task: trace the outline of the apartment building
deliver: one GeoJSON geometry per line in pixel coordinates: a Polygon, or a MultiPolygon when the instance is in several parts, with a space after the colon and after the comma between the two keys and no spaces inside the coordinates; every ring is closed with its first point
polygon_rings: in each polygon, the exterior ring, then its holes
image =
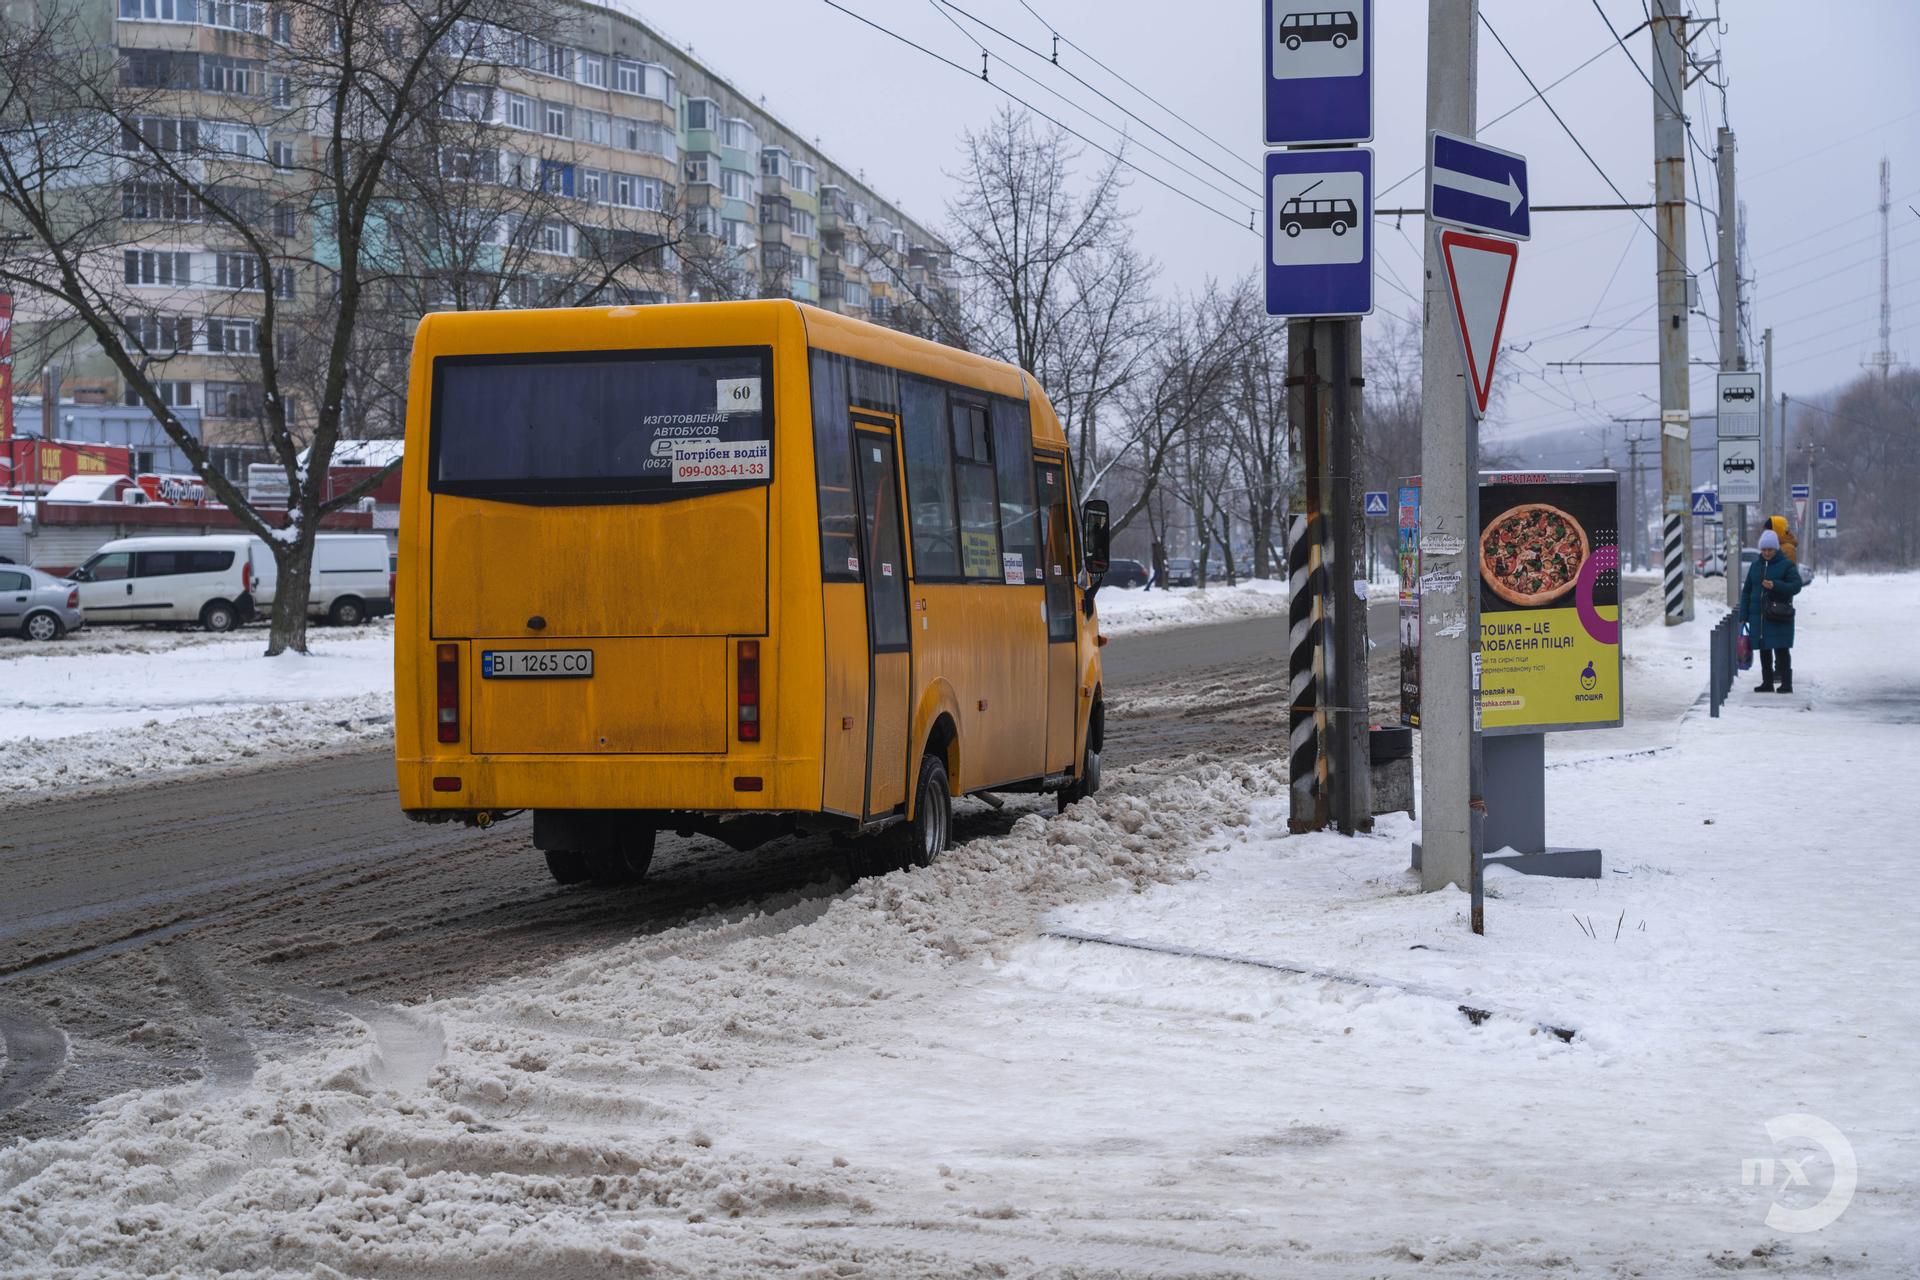
{"type": "MultiPolygon", "coordinates": [[[[884,323],[913,325],[943,290],[948,251],[938,237],[731,82],[623,9],[561,0],[546,40],[464,28],[457,38],[490,44],[487,70],[453,89],[444,115],[487,126],[488,145],[448,159],[447,182],[534,187],[549,199],[525,253],[499,260],[501,306],[568,305],[581,258],[631,260],[594,300],[628,304],[782,295],[884,323]]],[[[163,399],[196,408],[209,444],[244,444],[260,440],[259,317],[268,293],[290,314],[312,306],[338,253],[301,199],[277,199],[280,174],[290,196],[320,161],[324,140],[303,102],[288,13],[260,0],[97,0],[119,56],[119,83],[141,103],[125,127],[127,153],[153,148],[232,172],[261,194],[261,214],[290,264],[263,278],[257,261],[180,186],[133,176],[120,180],[120,239],[113,268],[128,300],[123,322],[154,359],[163,399]]],[[[107,385],[113,399],[135,402],[104,357],[75,347],[63,356],[68,384],[107,385]]],[[[442,297],[380,299],[389,309],[468,305],[450,284],[442,297]]]]}

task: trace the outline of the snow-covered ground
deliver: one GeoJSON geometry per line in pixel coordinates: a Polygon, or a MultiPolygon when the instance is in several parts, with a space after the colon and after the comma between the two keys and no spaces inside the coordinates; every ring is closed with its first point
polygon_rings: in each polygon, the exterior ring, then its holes
{"type": "MultiPolygon", "coordinates": [[[[1719,721],[1690,706],[1664,725],[1660,749],[1605,752],[1603,732],[1549,777],[1550,835],[1604,845],[1609,873],[1599,882],[1491,877],[1485,938],[1467,933],[1463,894],[1420,894],[1406,869],[1410,823],[1389,818],[1372,837],[1286,836],[1283,762],[1197,756],[1114,773],[1107,791],[1058,818],[1040,808],[920,870],[864,880],[834,899],[768,900],[457,998],[377,1011],[339,1037],[273,1060],[248,1082],[170,1089],[109,1102],[74,1136],[0,1152],[0,1274],[885,1276],[1716,1275],[1729,1271],[1904,1277],[1920,1265],[1920,1126],[1911,1068],[1920,1040],[1920,883],[1912,867],[1920,751],[1919,580],[1849,577],[1803,594],[1793,697],[1739,692],[1719,721]],[[1070,932],[1208,955],[1170,954],[1048,935],[1070,932]]],[[[1638,628],[1632,677],[1700,688],[1683,635],[1638,628]]]]}
{"type": "Polygon", "coordinates": [[[1097,606],[1102,632],[1114,635],[1285,613],[1290,599],[1286,582],[1278,579],[1249,579],[1232,586],[1159,590],[1106,588],[1097,594],[1097,606]]]}
{"type": "Polygon", "coordinates": [[[265,657],[266,633],[262,627],[216,636],[204,632],[95,627],[47,646],[5,645],[0,651],[0,807],[47,793],[152,778],[176,771],[261,762],[368,744],[392,733],[392,620],[382,619],[351,631],[313,627],[309,653],[265,657]]]}

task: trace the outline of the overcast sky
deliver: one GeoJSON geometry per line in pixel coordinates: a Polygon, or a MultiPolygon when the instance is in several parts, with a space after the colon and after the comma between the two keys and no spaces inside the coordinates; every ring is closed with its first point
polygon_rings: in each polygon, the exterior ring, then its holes
{"type": "MultiPolygon", "coordinates": [[[[1009,101],[1000,85],[1108,147],[1122,129],[1231,194],[1221,195],[1137,149],[1138,166],[1228,214],[1212,213],[1137,173],[1127,195],[1139,244],[1162,263],[1168,291],[1257,270],[1263,242],[1245,228],[1262,158],[1260,9],[1256,0],[1196,0],[1150,5],[1130,0],[1027,0],[1046,22],[1015,0],[956,0],[962,9],[1036,49],[1051,50],[1050,29],[1086,52],[1061,45],[1061,62],[1194,152],[1180,152],[1054,68],[948,10],[963,34],[928,0],[839,0],[842,4],[978,73],[982,42],[992,51],[992,84],[959,73],[816,0],[711,0],[698,4],[620,1],[727,76],[923,220],[943,222],[959,135],[1009,101]],[[1093,64],[1090,54],[1205,132],[1204,139],[1093,64]]],[[[1920,5],[1910,0],[1726,0],[1694,48],[1719,55],[1725,99],[1702,81],[1686,98],[1693,135],[1710,154],[1722,122],[1736,130],[1741,197],[1746,205],[1752,330],[1774,329],[1776,394],[1813,395],[1851,377],[1878,343],[1878,159],[1891,159],[1893,350],[1920,360],[1920,46],[1920,5]]],[[[1550,360],[1653,360],[1654,239],[1631,212],[1537,215],[1533,240],[1522,248],[1505,338],[1514,378],[1489,440],[1588,424],[1596,448],[1619,443],[1621,427],[1597,430],[1612,417],[1657,414],[1654,367],[1547,368],[1550,360]]],[[[1630,201],[1651,198],[1651,91],[1589,0],[1482,0],[1483,15],[1541,87],[1602,54],[1545,96],[1630,201]]],[[[1423,164],[1426,5],[1416,0],[1378,0],[1376,175],[1383,208],[1422,203],[1419,179],[1384,190],[1423,164]]],[[[1539,101],[1490,126],[1484,124],[1529,97],[1528,85],[1482,27],[1478,103],[1487,141],[1528,155],[1535,203],[1596,203],[1617,198],[1539,101]]],[[[1376,300],[1379,311],[1407,315],[1420,275],[1420,220],[1379,228],[1376,300]]],[[[1711,218],[1689,208],[1688,256],[1708,312],[1714,309],[1711,218]]],[[[1599,0],[1622,35],[1643,25],[1642,0],[1599,0]]],[[[1714,320],[1696,315],[1691,340],[1696,359],[1718,355],[1714,320]]],[[[1716,203],[1714,169],[1690,150],[1689,175],[1709,207],[1716,203]]],[[[1643,27],[1625,41],[1639,67],[1650,68],[1650,37],[1643,27]]],[[[1695,369],[1694,411],[1707,406],[1712,370],[1695,369]]]]}

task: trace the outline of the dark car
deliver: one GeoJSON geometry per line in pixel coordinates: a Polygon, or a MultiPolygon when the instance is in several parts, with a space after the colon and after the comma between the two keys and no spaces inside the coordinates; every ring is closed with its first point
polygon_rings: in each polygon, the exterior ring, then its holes
{"type": "Polygon", "coordinates": [[[1134,588],[1144,586],[1149,581],[1150,573],[1144,564],[1135,560],[1119,558],[1112,558],[1109,562],[1109,568],[1104,578],[1104,584],[1122,588],[1134,588]]]}
{"type": "Polygon", "coordinates": [[[1176,587],[1180,586],[1191,587],[1197,585],[1198,567],[1193,558],[1175,557],[1167,560],[1166,586],[1176,587]]]}

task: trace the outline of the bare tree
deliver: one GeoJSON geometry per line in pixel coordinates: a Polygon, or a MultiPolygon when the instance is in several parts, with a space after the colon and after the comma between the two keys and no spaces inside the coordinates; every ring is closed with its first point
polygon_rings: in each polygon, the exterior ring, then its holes
{"type": "MultiPolygon", "coordinates": [[[[1275,546],[1274,535],[1297,482],[1287,409],[1286,375],[1286,332],[1284,324],[1265,314],[1263,304],[1249,296],[1238,312],[1250,326],[1234,371],[1235,380],[1230,399],[1230,444],[1243,494],[1243,506],[1252,543],[1254,577],[1271,577],[1285,562],[1285,555],[1275,546]]],[[[1248,276],[1238,287],[1251,295],[1256,283],[1248,276]]]]}
{"type": "Polygon", "coordinates": [[[406,264],[408,190],[487,150],[483,122],[460,120],[463,86],[488,84],[555,21],[535,0],[287,0],[242,10],[271,25],[273,90],[234,107],[235,120],[214,125],[180,117],[169,105],[182,87],[162,50],[124,55],[97,42],[92,4],[62,0],[0,26],[0,231],[20,239],[0,275],[49,316],[73,318],[245,528],[267,540],[279,575],[267,651],[305,648],[312,541],[325,515],[350,505],[382,478],[378,473],[343,494],[328,495],[328,467],[337,441],[390,410],[401,378],[396,335],[373,321],[389,313],[396,282],[421,274],[406,264]],[[286,512],[258,506],[210,462],[205,444],[183,426],[159,388],[156,370],[179,349],[179,330],[160,312],[185,257],[130,223],[197,223],[216,264],[225,305],[256,393],[226,416],[256,416],[261,437],[287,478],[286,512]]]}

